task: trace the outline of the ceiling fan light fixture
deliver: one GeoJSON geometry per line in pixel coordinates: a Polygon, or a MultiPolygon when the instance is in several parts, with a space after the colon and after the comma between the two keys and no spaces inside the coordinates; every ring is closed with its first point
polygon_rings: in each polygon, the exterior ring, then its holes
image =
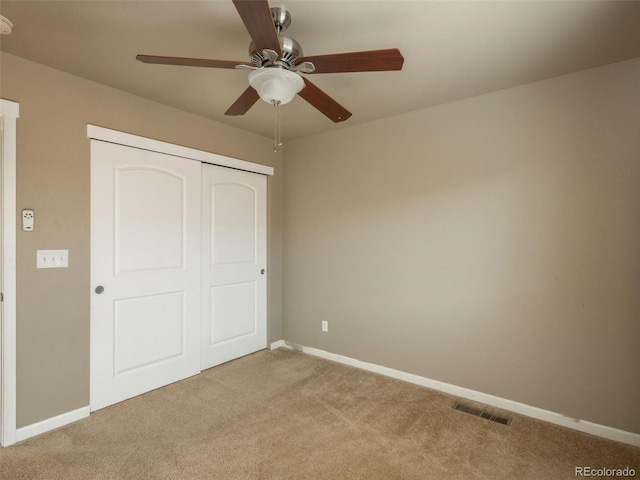
{"type": "Polygon", "coordinates": [[[257,91],[261,99],[268,103],[283,105],[290,102],[297,93],[300,92],[305,85],[304,80],[297,74],[282,68],[261,68],[251,72],[248,77],[250,85],[257,91]]]}
{"type": "Polygon", "coordinates": [[[11,34],[12,32],[13,27],[13,23],[7,18],[1,15],[0,16],[0,34],[7,35],[11,34]]]}

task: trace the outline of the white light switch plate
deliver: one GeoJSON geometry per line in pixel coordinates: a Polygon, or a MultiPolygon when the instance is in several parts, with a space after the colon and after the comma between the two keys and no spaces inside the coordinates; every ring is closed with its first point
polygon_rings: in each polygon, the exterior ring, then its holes
{"type": "Polygon", "coordinates": [[[37,250],[37,268],[68,268],[68,250],[37,250]]]}

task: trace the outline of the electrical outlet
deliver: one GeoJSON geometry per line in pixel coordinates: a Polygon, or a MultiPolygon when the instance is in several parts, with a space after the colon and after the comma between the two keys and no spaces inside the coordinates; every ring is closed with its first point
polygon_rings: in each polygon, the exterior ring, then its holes
{"type": "Polygon", "coordinates": [[[322,320],[321,324],[322,332],[328,332],[328,321],[324,320],[322,320]]]}

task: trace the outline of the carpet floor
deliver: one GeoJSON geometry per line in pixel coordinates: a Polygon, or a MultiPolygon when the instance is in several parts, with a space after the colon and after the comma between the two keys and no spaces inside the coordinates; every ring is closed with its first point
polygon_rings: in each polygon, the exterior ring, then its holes
{"type": "Polygon", "coordinates": [[[285,349],[259,352],[209,370],[190,378],[92,413],[90,417],[0,450],[0,479],[8,479],[411,479],[559,480],[576,478],[576,467],[605,468],[633,468],[640,479],[640,449],[470,402],[464,402],[513,419],[508,426],[454,410],[455,397],[432,390],[285,349]]]}

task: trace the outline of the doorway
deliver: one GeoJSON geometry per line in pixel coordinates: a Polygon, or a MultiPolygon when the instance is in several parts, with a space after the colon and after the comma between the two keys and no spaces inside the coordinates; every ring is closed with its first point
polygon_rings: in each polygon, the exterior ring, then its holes
{"type": "Polygon", "coordinates": [[[91,335],[90,402],[93,411],[198,373],[203,369],[266,348],[266,174],[273,174],[272,168],[92,126],[91,157],[91,335]],[[243,167],[243,171],[229,167],[234,164],[243,167]],[[225,166],[202,163],[208,160],[225,166]],[[103,141],[98,134],[109,137],[109,141],[103,141]],[[259,172],[245,171],[248,166],[259,172]]]}
{"type": "Polygon", "coordinates": [[[2,190],[0,197],[0,237],[1,241],[0,256],[0,289],[1,295],[0,322],[0,445],[5,446],[15,443],[16,439],[16,120],[19,116],[19,103],[0,99],[0,171],[2,190]]]}

